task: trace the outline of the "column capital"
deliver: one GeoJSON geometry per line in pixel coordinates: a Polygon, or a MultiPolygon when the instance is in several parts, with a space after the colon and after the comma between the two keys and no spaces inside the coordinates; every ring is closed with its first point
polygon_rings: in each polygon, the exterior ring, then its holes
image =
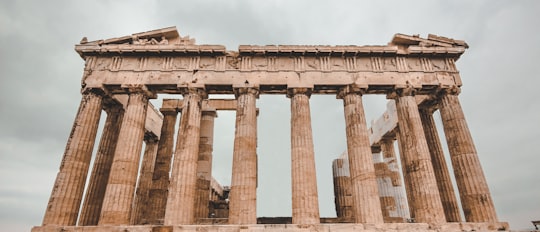
{"type": "Polygon", "coordinates": [[[183,96],[186,97],[186,95],[195,94],[200,96],[202,100],[203,99],[207,99],[208,97],[208,95],[204,88],[198,88],[188,87],[186,88],[182,88],[181,91],[183,96]]]}
{"type": "Polygon", "coordinates": [[[165,115],[166,114],[176,114],[181,111],[180,107],[177,105],[182,101],[178,99],[163,99],[162,103],[162,107],[160,108],[160,112],[165,115]]]}
{"type": "Polygon", "coordinates": [[[362,95],[366,92],[366,88],[362,88],[356,85],[348,85],[339,89],[336,96],[337,99],[343,99],[343,97],[349,94],[356,94],[361,96],[362,95]]]}
{"type": "Polygon", "coordinates": [[[312,92],[312,88],[300,87],[302,88],[288,88],[287,91],[287,97],[290,98],[294,96],[294,95],[301,94],[308,95],[306,96],[310,97],[312,92]]]}
{"type": "Polygon", "coordinates": [[[407,85],[402,87],[397,87],[393,90],[387,94],[387,99],[394,99],[398,97],[411,96],[415,96],[417,90],[410,84],[408,82],[407,85]]]}
{"type": "Polygon", "coordinates": [[[444,95],[459,95],[461,91],[461,88],[457,86],[451,86],[447,88],[440,88],[437,93],[438,96],[440,97],[444,95]]]}
{"type": "Polygon", "coordinates": [[[417,102],[421,102],[418,104],[418,108],[421,112],[423,111],[427,112],[431,114],[436,111],[439,107],[439,97],[435,95],[428,95],[426,98],[425,96],[423,100],[419,100],[417,95],[417,102]]]}
{"type": "Polygon", "coordinates": [[[202,115],[204,116],[206,115],[211,116],[215,118],[217,117],[217,111],[214,109],[203,109],[202,111],[202,115]]]}
{"type": "Polygon", "coordinates": [[[153,99],[157,98],[157,94],[154,92],[149,90],[146,85],[140,84],[122,84],[121,86],[127,94],[142,94],[145,96],[149,99],[153,99]]]}
{"type": "Polygon", "coordinates": [[[81,89],[81,94],[87,94],[91,93],[99,96],[103,96],[107,95],[107,91],[106,90],[102,88],[97,88],[85,87],[81,89]]]}
{"type": "Polygon", "coordinates": [[[246,94],[250,94],[255,95],[256,98],[258,98],[260,93],[258,88],[250,87],[240,87],[236,88],[236,86],[233,90],[235,95],[235,98],[238,98],[239,95],[246,94]]]}
{"type": "Polygon", "coordinates": [[[115,100],[107,97],[107,98],[104,99],[103,106],[103,110],[109,114],[111,113],[123,111],[124,109],[122,104],[115,100]]]}

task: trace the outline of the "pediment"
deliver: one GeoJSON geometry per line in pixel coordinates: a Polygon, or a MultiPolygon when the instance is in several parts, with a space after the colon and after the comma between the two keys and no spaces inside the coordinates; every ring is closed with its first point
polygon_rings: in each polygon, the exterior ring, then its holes
{"type": "Polygon", "coordinates": [[[427,47],[460,47],[469,48],[466,42],[462,40],[458,40],[436,35],[432,34],[428,34],[428,38],[422,38],[418,35],[407,35],[397,33],[399,34],[395,34],[390,43],[392,45],[412,46],[427,47]]]}
{"type": "Polygon", "coordinates": [[[116,45],[120,44],[133,45],[163,45],[167,44],[190,45],[195,45],[195,39],[191,39],[188,35],[184,37],[180,36],[175,26],[171,26],[173,27],[168,27],[144,32],[136,33],[129,35],[120,37],[91,41],[87,41],[86,36],[81,40],[80,44],[91,45],[116,45]]]}

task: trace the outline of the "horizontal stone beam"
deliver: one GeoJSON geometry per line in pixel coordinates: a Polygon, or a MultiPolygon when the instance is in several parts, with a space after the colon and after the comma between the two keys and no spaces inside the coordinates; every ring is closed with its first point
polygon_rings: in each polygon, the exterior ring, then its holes
{"type": "MultiPolygon", "coordinates": [[[[202,110],[216,110],[237,111],[237,99],[207,99],[202,101],[202,110]]],[[[160,111],[180,111],[183,107],[183,103],[184,105],[183,99],[163,99],[163,103],[160,111]]]]}
{"type": "MultiPolygon", "coordinates": [[[[237,51],[227,51],[224,45],[205,45],[157,44],[140,45],[124,44],[104,44],[90,43],[84,44],[76,45],[75,49],[82,57],[102,54],[107,53],[111,55],[117,54],[130,55],[145,53],[145,55],[158,54],[174,55],[187,54],[222,55],[239,53],[243,55],[251,54],[264,55],[291,55],[295,56],[310,55],[331,55],[335,56],[344,55],[353,55],[396,54],[406,55],[413,54],[436,55],[442,55],[458,57],[465,51],[465,47],[455,47],[445,44],[431,47],[419,46],[410,46],[404,49],[397,46],[372,45],[364,46],[349,45],[345,46],[329,46],[297,45],[267,45],[263,46],[253,45],[240,45],[237,51]]],[[[120,38],[116,38],[103,41],[104,42],[130,40],[130,36],[120,38]]],[[[438,43],[432,40],[432,44],[438,43]]]]}
{"type": "Polygon", "coordinates": [[[169,72],[159,71],[146,71],[142,72],[128,71],[113,72],[109,71],[94,71],[84,78],[84,87],[89,88],[104,88],[113,93],[125,93],[123,86],[127,83],[138,83],[145,86],[149,90],[155,93],[180,94],[184,88],[204,88],[208,94],[234,94],[233,88],[240,87],[254,87],[259,89],[261,94],[286,94],[288,88],[311,88],[313,94],[336,94],[339,89],[348,85],[355,85],[366,90],[366,94],[386,94],[397,88],[403,88],[409,85],[418,90],[417,94],[430,94],[434,89],[455,86],[459,87],[462,85],[459,73],[439,72],[409,72],[405,73],[395,72],[355,72],[337,71],[331,72],[309,71],[302,72],[286,71],[277,72],[255,71],[250,72],[232,71],[221,72],[213,71],[173,71],[169,72]]]}

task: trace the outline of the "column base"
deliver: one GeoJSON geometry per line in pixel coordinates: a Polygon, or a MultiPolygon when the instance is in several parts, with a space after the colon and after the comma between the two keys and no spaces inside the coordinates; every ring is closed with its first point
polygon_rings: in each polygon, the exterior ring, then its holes
{"type": "Polygon", "coordinates": [[[203,231],[210,232],[233,231],[277,231],[292,232],[319,231],[323,232],[344,231],[411,231],[428,232],[447,231],[451,232],[472,231],[511,231],[507,222],[500,222],[496,223],[447,223],[439,225],[431,225],[424,223],[395,223],[373,224],[360,224],[348,223],[307,225],[289,224],[265,224],[243,225],[193,225],[171,226],[150,225],[126,226],[40,226],[32,228],[32,232],[56,232],[60,231],[67,232],[99,232],[103,231],[116,232],[182,232],[203,231]]]}

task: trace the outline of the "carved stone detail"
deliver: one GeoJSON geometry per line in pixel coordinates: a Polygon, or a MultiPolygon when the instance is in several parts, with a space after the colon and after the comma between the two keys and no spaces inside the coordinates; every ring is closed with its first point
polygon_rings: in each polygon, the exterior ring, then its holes
{"type": "Polygon", "coordinates": [[[295,57],[294,60],[294,70],[297,71],[305,71],[305,61],[303,56],[299,56],[301,57],[295,57]]]}
{"type": "Polygon", "coordinates": [[[399,56],[397,57],[396,58],[397,68],[398,72],[407,72],[409,71],[407,63],[407,59],[404,57],[399,56]]]}
{"type": "Polygon", "coordinates": [[[191,57],[188,70],[194,71],[192,70],[197,70],[199,69],[200,57],[201,56],[197,56],[195,57],[191,57]]]}
{"type": "Polygon", "coordinates": [[[268,71],[277,71],[277,62],[276,60],[278,59],[274,56],[270,56],[267,58],[268,66],[268,71]]]}
{"type": "Polygon", "coordinates": [[[357,68],[356,57],[345,57],[345,60],[347,71],[355,71],[357,68]]]}
{"type": "Polygon", "coordinates": [[[139,57],[138,60],[139,64],[138,67],[138,71],[144,71],[146,69],[148,62],[148,57],[139,57]]]}
{"type": "Polygon", "coordinates": [[[174,57],[163,57],[163,62],[162,69],[167,70],[171,70],[173,66],[174,61],[174,57]]]}
{"type": "Polygon", "coordinates": [[[216,71],[225,71],[226,65],[226,57],[224,56],[219,56],[217,57],[216,58],[216,71]]]}
{"type": "Polygon", "coordinates": [[[252,58],[250,57],[241,57],[241,63],[240,70],[243,71],[247,71],[251,70],[252,66],[252,58]]]}
{"type": "Polygon", "coordinates": [[[420,60],[422,67],[423,71],[428,72],[432,72],[433,70],[433,65],[430,59],[424,58],[420,58],[420,60]]]}
{"type": "Polygon", "coordinates": [[[446,58],[445,61],[446,65],[445,69],[449,71],[457,71],[457,68],[456,67],[454,58],[446,58]]]}
{"type": "Polygon", "coordinates": [[[383,69],[383,64],[381,58],[382,57],[371,57],[371,67],[374,73],[375,72],[381,72],[385,69],[383,69]]]}
{"type": "Polygon", "coordinates": [[[328,56],[321,56],[323,57],[319,57],[320,63],[320,67],[321,71],[329,71],[331,70],[330,61],[330,57],[328,56]]]}
{"type": "Polygon", "coordinates": [[[118,56],[111,57],[112,61],[109,68],[112,71],[117,71],[121,68],[122,62],[122,57],[118,56]]]}

